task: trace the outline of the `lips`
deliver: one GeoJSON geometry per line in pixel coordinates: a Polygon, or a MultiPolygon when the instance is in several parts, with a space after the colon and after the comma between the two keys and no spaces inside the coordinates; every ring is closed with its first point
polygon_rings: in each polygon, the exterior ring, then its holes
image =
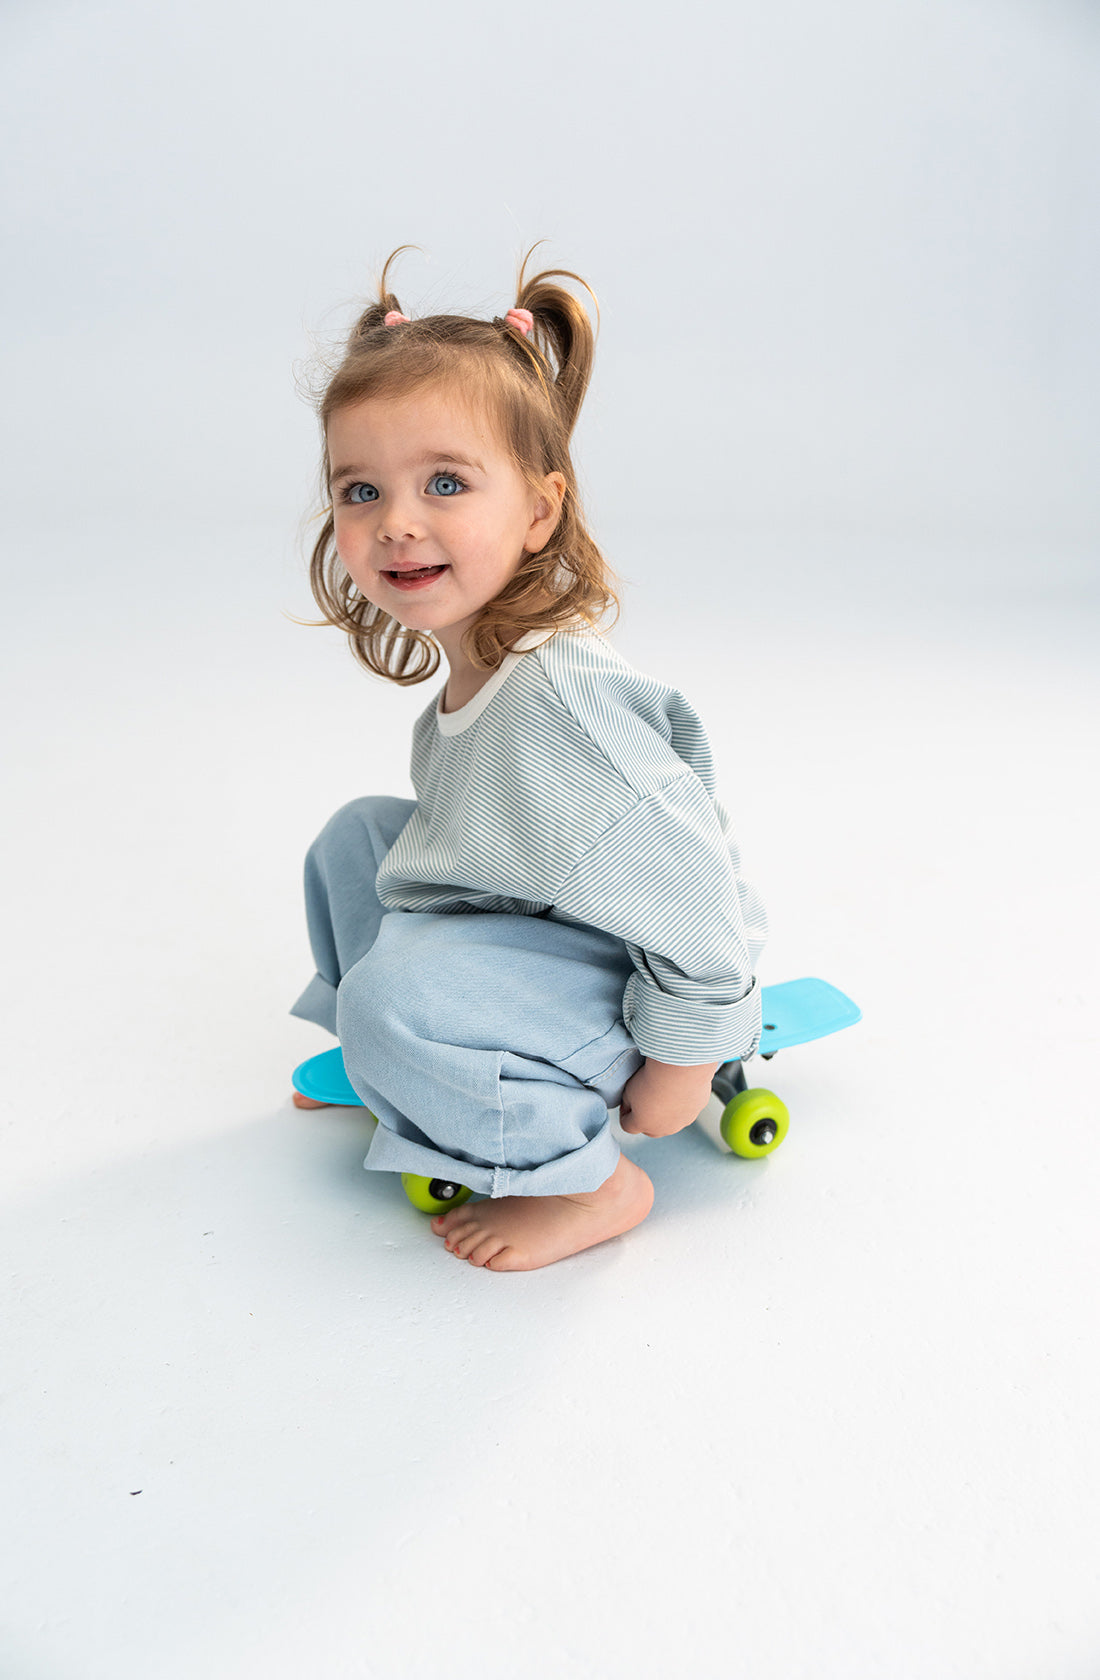
{"type": "Polygon", "coordinates": [[[383,572],[393,587],[406,592],[416,589],[429,587],[431,583],[442,576],[449,567],[445,564],[439,566],[424,568],[400,568],[388,569],[383,572]]]}

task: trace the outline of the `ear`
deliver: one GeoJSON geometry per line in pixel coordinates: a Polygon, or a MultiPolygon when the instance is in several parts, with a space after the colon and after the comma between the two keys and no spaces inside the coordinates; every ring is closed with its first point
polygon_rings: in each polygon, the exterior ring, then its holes
{"type": "Polygon", "coordinates": [[[552,472],[542,482],[542,488],[535,501],[535,515],[528,529],[524,545],[526,552],[537,553],[546,545],[558,522],[566,489],[566,480],[560,472],[552,472]]]}

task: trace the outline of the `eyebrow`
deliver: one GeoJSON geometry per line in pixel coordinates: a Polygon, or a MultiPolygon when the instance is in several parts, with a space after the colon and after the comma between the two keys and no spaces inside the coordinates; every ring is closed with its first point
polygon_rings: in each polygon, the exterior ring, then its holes
{"type": "MultiPolygon", "coordinates": [[[[443,450],[423,452],[413,464],[421,467],[433,463],[444,462],[453,463],[481,472],[485,471],[483,464],[473,457],[468,457],[458,452],[443,450]]],[[[334,470],[329,477],[333,485],[347,477],[363,476],[363,470],[353,465],[346,465],[334,470]]]]}

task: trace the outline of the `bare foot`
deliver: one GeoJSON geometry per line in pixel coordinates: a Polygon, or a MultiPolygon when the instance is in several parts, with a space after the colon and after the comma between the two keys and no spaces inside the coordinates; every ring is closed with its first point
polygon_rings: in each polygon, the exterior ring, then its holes
{"type": "Polygon", "coordinates": [[[295,1107],[301,1109],[315,1109],[331,1105],[311,1099],[296,1090],[292,1090],[292,1102],[295,1107]]]}
{"type": "Polygon", "coordinates": [[[655,1190],[647,1174],[625,1155],[621,1155],[614,1173],[594,1192],[544,1197],[511,1196],[469,1203],[432,1219],[431,1226],[451,1253],[472,1263],[498,1272],[539,1268],[621,1233],[640,1223],[651,1209],[655,1190]]]}

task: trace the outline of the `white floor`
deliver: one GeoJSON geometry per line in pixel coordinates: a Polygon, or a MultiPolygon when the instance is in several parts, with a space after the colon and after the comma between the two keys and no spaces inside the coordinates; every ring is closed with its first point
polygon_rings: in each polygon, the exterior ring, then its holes
{"type": "Polygon", "coordinates": [[[409,727],[437,685],[399,692],[358,674],[333,632],[299,629],[241,598],[217,620],[150,618],[124,590],[18,627],[12,649],[17,791],[6,827],[7,1022],[5,1272],[15,1283],[3,1330],[4,1516],[0,1669],[6,1680],[351,1680],[610,1680],[683,1674],[717,1680],[1092,1680],[1100,1671],[1100,1355],[1097,1340],[1097,611],[1087,598],[955,599],[946,575],[934,599],[789,600],[738,623],[706,613],[663,648],[643,600],[611,636],[631,661],[682,686],[706,721],[747,861],[773,914],[764,982],[820,973],[854,995],[866,1017],[855,1029],[748,1069],[788,1101],[793,1129],[775,1157],[749,1164],[722,1152],[701,1124],[671,1140],[624,1140],[658,1186],[654,1214],[636,1231],[542,1272],[494,1276],[450,1257],[393,1181],[360,1170],[370,1123],[354,1112],[297,1113],[288,1102],[290,1068],[331,1041],[285,1011],[310,971],[298,890],[302,852],[332,808],[360,791],[405,792],[409,727]]]}

